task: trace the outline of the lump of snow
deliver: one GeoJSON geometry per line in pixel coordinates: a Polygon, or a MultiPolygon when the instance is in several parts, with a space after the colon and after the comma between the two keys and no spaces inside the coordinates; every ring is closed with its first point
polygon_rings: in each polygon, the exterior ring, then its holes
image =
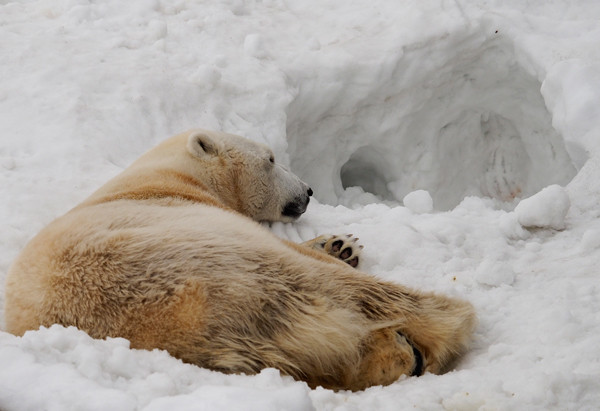
{"type": "Polygon", "coordinates": [[[581,245],[580,243],[581,248],[585,251],[592,251],[600,247],[600,230],[594,229],[588,229],[583,235],[581,239],[581,245]]]}
{"type": "Polygon", "coordinates": [[[425,213],[430,213],[433,209],[433,200],[431,196],[428,191],[424,190],[416,190],[406,195],[403,199],[403,203],[405,207],[406,207],[414,213],[420,214],[425,213]]]}
{"type": "Polygon", "coordinates": [[[264,45],[263,37],[259,34],[250,34],[245,37],[244,42],[244,49],[247,55],[254,57],[258,59],[264,59],[267,55],[264,45]]]}
{"type": "Polygon", "coordinates": [[[349,187],[342,194],[339,199],[339,203],[350,208],[355,208],[372,203],[377,203],[381,202],[381,198],[379,198],[373,194],[369,192],[365,192],[362,187],[357,186],[349,187]]]}
{"type": "Polygon", "coordinates": [[[499,217],[498,222],[498,227],[500,230],[507,238],[515,240],[518,239],[522,240],[527,239],[531,234],[520,224],[517,216],[515,212],[511,212],[503,215],[499,217]]]}
{"type": "Polygon", "coordinates": [[[3,158],[0,158],[0,164],[4,169],[9,170],[13,170],[16,166],[16,164],[13,158],[11,157],[7,157],[3,158]]]}
{"type": "Polygon", "coordinates": [[[207,90],[213,90],[219,83],[221,79],[221,74],[220,70],[216,67],[211,65],[201,65],[190,78],[191,82],[199,85],[207,90]]]}
{"type": "Polygon", "coordinates": [[[570,199],[565,189],[558,185],[550,185],[534,195],[521,201],[515,209],[518,221],[523,227],[552,228],[552,229],[561,230],[565,228],[564,219],[570,207],[570,199]]]}

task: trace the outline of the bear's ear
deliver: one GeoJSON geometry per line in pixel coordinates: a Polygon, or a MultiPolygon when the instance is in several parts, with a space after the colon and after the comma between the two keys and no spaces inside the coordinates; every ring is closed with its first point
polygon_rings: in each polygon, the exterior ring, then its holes
{"type": "Polygon", "coordinates": [[[211,156],[215,156],[222,152],[223,148],[221,143],[203,132],[193,132],[188,138],[187,148],[190,153],[197,157],[211,156]]]}

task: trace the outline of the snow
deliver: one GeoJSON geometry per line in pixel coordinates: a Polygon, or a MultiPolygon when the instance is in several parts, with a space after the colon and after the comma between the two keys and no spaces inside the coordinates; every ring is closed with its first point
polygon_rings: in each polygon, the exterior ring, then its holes
{"type": "Polygon", "coordinates": [[[561,230],[565,228],[565,218],[570,207],[570,199],[565,189],[558,185],[551,185],[532,196],[519,202],[515,209],[519,223],[524,227],[550,228],[557,230],[561,230]]]}
{"type": "Polygon", "coordinates": [[[393,409],[595,409],[600,401],[600,290],[597,279],[600,254],[600,5],[599,1],[427,0],[400,3],[390,0],[308,0],[296,3],[279,0],[147,1],[32,0],[20,2],[0,1],[0,272],[0,284],[17,253],[44,225],[71,208],[159,140],[191,127],[205,127],[241,134],[272,146],[277,158],[310,184],[316,195],[306,214],[294,224],[272,224],[272,230],[281,237],[301,242],[322,233],[353,233],[365,245],[362,269],[383,279],[468,299],[476,306],[479,322],[471,349],[449,374],[402,379],[391,385],[354,393],[312,389],[269,368],[257,376],[225,375],[182,363],[164,352],[131,350],[123,339],[93,340],[81,331],[54,326],[16,337],[0,330],[0,410],[75,409],[315,409],[332,410],[393,409]]]}
{"type": "Polygon", "coordinates": [[[403,199],[403,205],[410,210],[415,213],[430,213],[433,209],[433,201],[431,196],[428,191],[424,190],[416,190],[406,195],[403,199]]]}

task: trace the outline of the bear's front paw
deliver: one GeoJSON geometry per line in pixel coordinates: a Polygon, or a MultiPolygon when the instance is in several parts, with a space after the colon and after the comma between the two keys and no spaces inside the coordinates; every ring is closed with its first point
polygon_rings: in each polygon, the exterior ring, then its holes
{"type": "Polygon", "coordinates": [[[305,243],[306,245],[318,250],[322,250],[328,254],[345,262],[354,268],[358,267],[360,260],[360,254],[363,247],[357,243],[358,239],[351,234],[345,235],[323,235],[316,238],[305,243]]]}

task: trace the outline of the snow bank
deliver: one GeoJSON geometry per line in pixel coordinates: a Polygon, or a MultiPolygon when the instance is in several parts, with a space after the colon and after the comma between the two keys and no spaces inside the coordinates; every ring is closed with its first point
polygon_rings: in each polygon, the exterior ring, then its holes
{"type": "Polygon", "coordinates": [[[187,128],[199,126],[240,133],[272,146],[278,158],[311,184],[317,197],[297,224],[272,224],[272,230],[282,237],[301,242],[322,233],[354,233],[365,246],[362,269],[384,279],[465,298],[474,303],[480,319],[471,351],[446,375],[403,379],[387,387],[374,387],[359,394],[312,389],[268,369],[256,376],[228,376],[181,363],[163,352],[130,350],[125,339],[93,340],[80,331],[58,327],[30,332],[21,338],[0,332],[0,410],[66,409],[460,409],[595,409],[600,401],[600,301],[596,277],[600,259],[600,99],[600,3],[594,0],[541,2],[511,0],[394,2],[389,0],[308,0],[303,2],[218,0],[207,2],[36,0],[25,2],[0,2],[0,251],[0,281],[22,246],[52,219],[68,210],[159,140],[187,128]]]}
{"type": "Polygon", "coordinates": [[[392,44],[378,54],[341,68],[335,67],[336,89],[321,82],[330,80],[325,63],[322,75],[304,81],[299,94],[288,109],[288,134],[292,151],[291,166],[316,189],[318,199],[336,205],[345,188],[357,186],[383,200],[400,200],[416,188],[430,191],[438,210],[452,209],[467,195],[486,196],[509,202],[518,197],[529,196],[551,183],[566,184],[574,177],[576,169],[561,136],[552,126],[552,119],[540,92],[541,82],[525,68],[511,41],[492,22],[470,27],[461,27],[445,33],[426,33],[418,44],[392,44]]]}

